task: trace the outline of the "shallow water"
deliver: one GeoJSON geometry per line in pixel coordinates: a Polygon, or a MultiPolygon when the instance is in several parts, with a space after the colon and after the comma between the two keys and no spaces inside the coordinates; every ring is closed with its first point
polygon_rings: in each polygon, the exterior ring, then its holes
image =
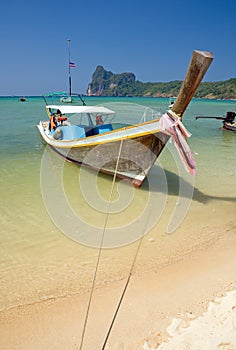
{"type": "MultiPolygon", "coordinates": [[[[0,173],[1,205],[0,268],[1,284],[0,309],[37,302],[44,299],[82,292],[90,289],[98,253],[96,248],[101,240],[104,226],[107,226],[104,243],[109,249],[103,251],[98,278],[98,286],[116,279],[125,277],[134,256],[136,245],[135,241],[148,231],[137,266],[138,272],[167,262],[172,256],[185,249],[181,244],[183,236],[189,245],[196,240],[201,241],[213,237],[215,232],[222,232],[223,228],[229,231],[234,225],[234,218],[236,198],[235,180],[236,170],[235,162],[236,134],[220,130],[221,122],[216,120],[195,120],[194,116],[199,115],[223,116],[227,111],[236,110],[236,101],[223,101],[193,100],[185,113],[184,124],[193,135],[189,142],[197,164],[197,177],[193,178],[186,174],[173,146],[168,145],[151,171],[149,178],[139,190],[135,189],[123,181],[115,181],[110,207],[109,201],[112,185],[112,178],[63,162],[43,145],[36,128],[38,121],[46,118],[44,101],[41,97],[28,98],[26,102],[19,102],[18,97],[0,98],[1,142],[0,152],[1,158],[0,173]],[[172,217],[173,235],[167,233],[172,217]],[[71,215],[77,220],[71,221],[71,215]]],[[[168,106],[170,100],[161,98],[88,98],[86,103],[109,105],[119,102],[139,104],[164,111],[168,106]]]]}

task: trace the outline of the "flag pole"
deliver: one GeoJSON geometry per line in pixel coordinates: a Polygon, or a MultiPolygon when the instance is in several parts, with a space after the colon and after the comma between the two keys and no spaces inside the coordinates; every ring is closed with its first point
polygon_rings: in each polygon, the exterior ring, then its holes
{"type": "Polygon", "coordinates": [[[71,79],[70,64],[70,46],[71,40],[69,39],[67,40],[68,46],[68,54],[69,62],[68,60],[69,75],[69,96],[71,96],[71,79]]]}

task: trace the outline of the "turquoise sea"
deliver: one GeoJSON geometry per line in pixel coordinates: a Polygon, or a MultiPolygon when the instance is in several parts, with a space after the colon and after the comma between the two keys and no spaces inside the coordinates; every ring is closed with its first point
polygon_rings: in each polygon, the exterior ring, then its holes
{"type": "MultiPolygon", "coordinates": [[[[193,244],[206,241],[218,234],[224,234],[235,226],[236,182],[236,133],[221,130],[221,121],[212,119],[195,121],[195,115],[223,116],[228,111],[236,111],[236,101],[217,101],[193,99],[185,113],[183,121],[188,130],[192,133],[189,143],[197,164],[197,174],[193,181],[187,176],[181,183],[180,178],[185,176],[175,159],[175,154],[171,147],[164,150],[150,174],[152,185],[145,184],[141,189],[133,189],[126,183],[117,182],[113,198],[114,210],[107,225],[112,228],[122,224],[129,239],[113,244],[118,248],[106,249],[102,256],[97,284],[102,285],[126,276],[135,251],[135,241],[140,235],[135,236],[139,223],[148,220],[148,214],[157,215],[149,228],[137,268],[140,272],[158,265],[168,263],[170,257],[186,250],[193,244]],[[167,233],[167,225],[174,210],[179,204],[185,206],[178,224],[172,235],[167,233]],[[147,203],[150,198],[151,204],[149,212],[144,214],[143,203],[147,203]],[[122,196],[125,206],[119,209],[119,200],[122,196]],[[149,259],[142,260],[148,253],[149,259]],[[158,183],[158,175],[162,179],[158,183]],[[186,202],[181,201],[182,196],[186,202]]],[[[0,152],[1,156],[0,171],[1,209],[0,262],[0,310],[43,301],[48,299],[71,295],[89,290],[97,258],[98,250],[90,244],[86,245],[83,240],[79,243],[71,236],[62,232],[49,212],[42,194],[42,182],[48,174],[44,167],[42,180],[42,160],[45,155],[45,146],[42,142],[36,127],[39,120],[46,119],[45,104],[41,97],[27,97],[26,102],[20,102],[18,97],[0,97],[0,104],[0,152]]],[[[96,227],[102,227],[107,216],[106,210],[101,213],[94,208],[98,199],[108,200],[113,178],[105,175],[98,175],[88,170],[83,170],[83,178],[79,179],[82,169],[67,162],[63,169],[63,186],[67,199],[75,214],[80,217],[82,223],[87,222],[96,232],[96,227]],[[79,185],[80,181],[86,189],[97,188],[101,197],[91,197],[91,202],[86,198],[92,193],[84,194],[79,185]]],[[[161,98],[103,98],[87,97],[87,104],[101,104],[130,103],[150,107],[164,112],[169,106],[169,99],[161,98]]],[[[59,198],[55,197],[55,205],[63,214],[63,205],[59,198]]],[[[50,154],[53,159],[53,170],[59,176],[57,160],[50,154]]],[[[52,169],[47,170],[50,178],[52,169]]],[[[83,226],[83,236],[87,233],[83,226]]],[[[78,233],[81,228],[78,223],[78,233]]]]}

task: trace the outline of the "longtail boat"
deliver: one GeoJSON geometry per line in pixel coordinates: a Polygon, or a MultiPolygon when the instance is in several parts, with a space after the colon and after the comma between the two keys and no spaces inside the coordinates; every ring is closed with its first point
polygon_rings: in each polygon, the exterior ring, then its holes
{"type": "Polygon", "coordinates": [[[210,116],[196,116],[195,119],[212,119],[221,120],[223,121],[222,130],[227,130],[231,131],[236,132],[236,120],[235,122],[236,113],[232,111],[228,111],[224,117],[210,116]]]}
{"type": "Polygon", "coordinates": [[[115,111],[103,106],[78,106],[74,105],[46,104],[46,110],[48,117],[48,121],[40,121],[37,127],[44,141],[56,152],[67,160],[102,172],[107,174],[114,175],[119,178],[130,180],[135,187],[140,187],[170,138],[172,138],[189,173],[195,174],[195,164],[186,140],[190,135],[182,123],[182,117],[187,107],[213,59],[212,53],[203,51],[194,51],[184,80],[179,93],[173,105],[169,110],[160,117],[155,116],[152,120],[147,121],[143,118],[133,125],[121,124],[115,121],[115,111]],[[109,116],[111,120],[107,121],[109,116]]]}

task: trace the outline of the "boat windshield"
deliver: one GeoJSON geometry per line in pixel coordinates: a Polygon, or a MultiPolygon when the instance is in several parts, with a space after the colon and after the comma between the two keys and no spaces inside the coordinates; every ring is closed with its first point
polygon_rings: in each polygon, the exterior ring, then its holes
{"type": "Polygon", "coordinates": [[[163,111],[159,108],[156,109],[134,103],[126,102],[111,102],[103,105],[108,108],[116,111],[116,115],[114,121],[113,119],[113,123],[120,123],[129,125],[133,125],[147,122],[158,119],[163,115],[163,111]]]}

